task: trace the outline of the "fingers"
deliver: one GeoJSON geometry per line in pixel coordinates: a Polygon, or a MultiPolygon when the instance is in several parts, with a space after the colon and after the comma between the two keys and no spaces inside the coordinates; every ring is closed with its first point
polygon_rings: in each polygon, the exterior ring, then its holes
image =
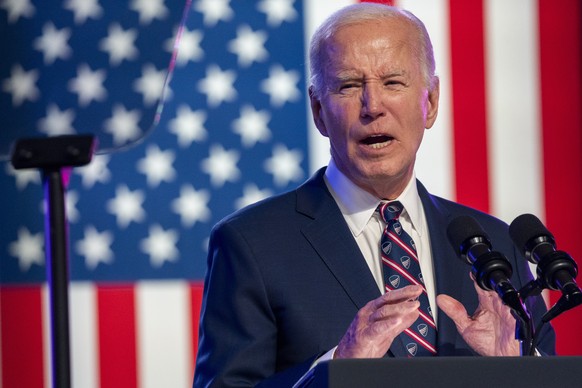
{"type": "Polygon", "coordinates": [[[511,315],[508,307],[504,304],[502,300],[495,291],[491,291],[483,290],[476,282],[473,275],[471,273],[471,278],[473,281],[474,287],[477,293],[479,302],[479,306],[474,314],[477,314],[481,311],[485,310],[493,312],[500,316],[504,316],[511,315]]]}
{"type": "Polygon", "coordinates": [[[417,319],[419,314],[418,310],[420,303],[417,299],[422,292],[422,286],[408,286],[401,289],[392,291],[370,302],[357,313],[348,330],[338,345],[334,358],[342,358],[381,357],[387,352],[395,337],[411,325],[417,319]]]}
{"type": "Polygon", "coordinates": [[[383,321],[388,321],[387,323],[401,326],[401,321],[404,326],[401,331],[408,327],[418,318],[420,303],[418,300],[405,300],[395,304],[386,304],[380,305],[377,309],[373,310],[369,317],[369,322],[372,323],[383,321]]]}
{"type": "MultiPolygon", "coordinates": [[[[420,305],[418,298],[422,292],[422,287],[413,285],[394,290],[389,292],[370,302],[370,315],[369,317],[371,322],[404,316],[408,316],[412,313],[413,317],[418,315],[417,311],[420,305]]],[[[412,324],[416,318],[414,318],[410,324],[412,324]]]]}
{"type": "Polygon", "coordinates": [[[442,311],[455,323],[459,331],[462,332],[469,326],[472,320],[469,316],[464,306],[458,301],[450,296],[441,294],[437,296],[436,300],[439,308],[442,311]]]}
{"type": "Polygon", "coordinates": [[[473,315],[469,316],[464,306],[458,300],[446,295],[437,295],[437,302],[438,308],[453,320],[459,332],[468,345],[480,355],[487,356],[519,355],[519,343],[514,339],[515,327],[515,320],[512,316],[509,308],[503,302],[496,292],[481,289],[475,281],[475,277],[471,276],[478,298],[479,304],[473,315]]]}
{"type": "Polygon", "coordinates": [[[370,316],[370,321],[387,320],[385,319],[397,318],[396,323],[402,320],[410,323],[401,330],[403,330],[411,324],[418,318],[418,309],[420,305],[418,298],[423,291],[421,286],[412,285],[388,292],[380,297],[371,302],[373,306],[370,316]]]}
{"type": "Polygon", "coordinates": [[[373,301],[375,308],[379,308],[385,304],[395,304],[404,302],[410,300],[417,300],[422,293],[424,289],[420,286],[414,285],[410,285],[405,287],[388,292],[373,301]]]}

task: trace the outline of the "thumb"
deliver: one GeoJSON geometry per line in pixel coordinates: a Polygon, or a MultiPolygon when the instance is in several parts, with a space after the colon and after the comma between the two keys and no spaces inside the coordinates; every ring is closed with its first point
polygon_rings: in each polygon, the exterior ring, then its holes
{"type": "Polygon", "coordinates": [[[471,320],[468,315],[466,308],[457,300],[447,295],[442,294],[437,296],[437,304],[440,310],[444,312],[454,322],[461,333],[467,327],[471,320]]]}

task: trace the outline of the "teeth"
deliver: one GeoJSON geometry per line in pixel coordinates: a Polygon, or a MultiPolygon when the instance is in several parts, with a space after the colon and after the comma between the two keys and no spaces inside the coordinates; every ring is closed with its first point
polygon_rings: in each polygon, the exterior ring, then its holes
{"type": "Polygon", "coordinates": [[[387,141],[380,143],[376,143],[370,144],[370,148],[371,147],[375,149],[379,149],[384,147],[387,146],[390,141],[389,139],[388,141],[387,141]]]}

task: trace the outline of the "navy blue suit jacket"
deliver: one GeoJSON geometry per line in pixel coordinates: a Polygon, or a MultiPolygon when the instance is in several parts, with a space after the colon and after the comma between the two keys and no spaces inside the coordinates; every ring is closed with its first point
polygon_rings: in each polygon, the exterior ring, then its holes
{"type": "MultiPolygon", "coordinates": [[[[323,168],[309,180],[294,191],[271,198],[235,213],[216,225],[211,236],[202,310],[197,363],[194,386],[253,386],[259,383],[275,386],[290,386],[304,374],[316,358],[338,344],[356,314],[367,302],[380,296],[380,291],[336,203],[327,189],[323,179],[323,168]]],[[[512,282],[517,289],[532,279],[526,262],[515,249],[508,236],[506,224],[486,214],[432,195],[418,181],[418,189],[429,227],[437,294],[448,294],[461,301],[471,314],[479,304],[473,284],[469,277],[470,267],[459,259],[447,240],[446,229],[450,221],[460,215],[469,215],[477,219],[490,236],[494,249],[506,254],[514,269],[512,282]]],[[[438,355],[443,356],[475,355],[459,335],[453,322],[444,313],[438,312],[438,355]]],[[[554,332],[546,325],[538,348],[550,355],[554,353],[554,332]]],[[[545,309],[542,298],[535,298],[528,306],[538,322],[545,309]]],[[[402,342],[395,340],[388,356],[406,356],[402,342]]]]}

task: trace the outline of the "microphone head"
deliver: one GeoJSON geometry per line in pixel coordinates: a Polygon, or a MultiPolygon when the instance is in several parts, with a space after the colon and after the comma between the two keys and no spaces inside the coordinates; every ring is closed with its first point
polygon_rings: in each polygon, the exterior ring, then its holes
{"type": "Polygon", "coordinates": [[[541,236],[548,236],[553,242],[554,237],[538,218],[532,214],[522,214],[515,219],[509,226],[509,234],[514,243],[522,252],[526,252],[530,241],[541,236]]]}
{"type": "Polygon", "coordinates": [[[459,216],[450,222],[447,228],[447,235],[450,243],[458,254],[464,258],[469,247],[469,241],[475,238],[480,238],[481,242],[486,244],[490,247],[491,246],[489,237],[478,222],[473,217],[467,216],[459,216]]]}

